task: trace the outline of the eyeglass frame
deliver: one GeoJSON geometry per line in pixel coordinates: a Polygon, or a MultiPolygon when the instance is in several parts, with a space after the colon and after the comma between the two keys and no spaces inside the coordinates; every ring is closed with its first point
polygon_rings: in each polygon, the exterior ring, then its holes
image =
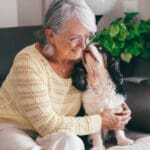
{"type": "Polygon", "coordinates": [[[85,42],[86,45],[90,44],[95,37],[95,35],[93,34],[89,34],[91,35],[87,36],[84,40],[83,37],[77,37],[73,39],[70,39],[70,44],[72,48],[78,47],[82,42],[85,42]],[[73,42],[76,42],[74,45],[73,42]],[[77,41],[74,40],[79,40],[77,41]]]}
{"type": "MultiPolygon", "coordinates": [[[[69,40],[69,42],[66,42],[66,44],[70,44],[71,48],[76,48],[77,47],[84,41],[86,45],[90,44],[95,37],[96,35],[94,33],[90,33],[90,35],[88,35],[84,40],[83,37],[79,36],[76,36],[75,38],[75,35],[73,39],[73,36],[71,40],[71,38],[66,40],[66,41],[69,40]],[[76,44],[72,45],[74,44],[72,42],[78,39],[78,43],[77,41],[76,44]],[[88,43],[87,41],[88,39],[88,43]]],[[[54,32],[53,33],[58,35],[60,33],[54,32]]]]}

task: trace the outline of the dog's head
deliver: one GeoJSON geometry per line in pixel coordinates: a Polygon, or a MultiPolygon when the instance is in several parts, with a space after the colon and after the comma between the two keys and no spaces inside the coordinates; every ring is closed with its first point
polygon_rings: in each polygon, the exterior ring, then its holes
{"type": "MultiPolygon", "coordinates": [[[[116,92],[121,94],[124,95],[125,95],[125,92],[123,84],[123,77],[120,71],[120,69],[118,61],[107,51],[99,45],[96,45],[96,46],[98,50],[102,55],[103,57],[104,55],[104,59],[103,59],[105,64],[107,64],[107,69],[113,82],[115,83],[116,87],[116,92]]],[[[80,62],[75,65],[74,68],[73,72],[72,73],[72,84],[79,90],[84,91],[86,90],[88,85],[87,80],[87,72],[81,60],[80,62]]],[[[102,60],[98,58],[94,58],[97,59],[99,61],[101,61],[102,60]]],[[[95,54],[95,56],[99,56],[97,55],[95,54]]]]}

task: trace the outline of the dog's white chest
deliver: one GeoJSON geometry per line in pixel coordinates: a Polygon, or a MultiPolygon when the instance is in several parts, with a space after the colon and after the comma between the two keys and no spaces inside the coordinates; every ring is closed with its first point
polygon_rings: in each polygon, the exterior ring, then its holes
{"type": "MultiPolygon", "coordinates": [[[[115,88],[113,83],[109,84],[104,84],[97,89],[93,89],[93,88],[89,86],[89,88],[83,94],[83,102],[84,108],[86,112],[88,115],[97,114],[104,110],[104,109],[109,108],[115,108],[122,104],[123,103],[125,98],[123,97],[125,96],[116,93],[115,88]]],[[[109,82],[111,82],[110,80],[109,82]]]]}

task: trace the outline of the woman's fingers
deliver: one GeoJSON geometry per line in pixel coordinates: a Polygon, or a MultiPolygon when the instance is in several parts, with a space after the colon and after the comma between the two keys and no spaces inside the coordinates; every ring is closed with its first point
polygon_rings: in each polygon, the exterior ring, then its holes
{"type": "MultiPolygon", "coordinates": [[[[92,44],[91,43],[85,51],[84,50],[83,56],[83,60],[85,67],[88,65],[90,65],[90,68],[93,70],[89,70],[93,72],[91,73],[97,74],[99,69],[100,69],[100,66],[104,66],[104,61],[102,56],[98,51],[96,47],[92,44]]],[[[88,69],[87,70],[88,72],[88,69]]]]}
{"type": "Polygon", "coordinates": [[[131,111],[126,103],[123,103],[122,106],[123,112],[122,110],[122,115],[127,115],[131,116],[131,111]]]}
{"type": "Polygon", "coordinates": [[[127,115],[120,115],[122,116],[118,115],[120,116],[116,115],[116,116],[118,120],[118,122],[119,122],[125,125],[131,118],[130,115],[126,114],[127,115]]]}
{"type": "Polygon", "coordinates": [[[126,114],[127,115],[117,115],[112,112],[114,111],[108,110],[104,110],[104,111],[100,113],[102,120],[102,128],[105,128],[111,130],[115,130],[124,129],[125,125],[128,123],[131,118],[130,115],[126,114]]]}
{"type": "Polygon", "coordinates": [[[124,120],[127,118],[125,117],[130,118],[131,118],[131,111],[126,103],[124,103],[121,105],[122,109],[121,107],[122,111],[121,112],[117,112],[117,111],[113,113],[116,115],[121,116],[124,120]],[[125,119],[124,119],[124,118],[125,118],[125,119]]]}
{"type": "Polygon", "coordinates": [[[127,118],[129,119],[121,121],[114,127],[114,130],[117,130],[124,129],[126,124],[128,123],[131,118],[127,118]]]}
{"type": "Polygon", "coordinates": [[[85,64],[84,62],[84,65],[87,71],[88,75],[96,76],[97,73],[95,73],[99,70],[98,67],[98,61],[97,63],[89,53],[85,53],[84,56],[85,54],[84,58],[86,62],[85,64]]]}
{"type": "Polygon", "coordinates": [[[115,115],[117,121],[116,125],[115,130],[118,129],[116,130],[120,129],[123,129],[127,123],[128,123],[131,118],[132,117],[128,114],[124,115],[115,115]]]}

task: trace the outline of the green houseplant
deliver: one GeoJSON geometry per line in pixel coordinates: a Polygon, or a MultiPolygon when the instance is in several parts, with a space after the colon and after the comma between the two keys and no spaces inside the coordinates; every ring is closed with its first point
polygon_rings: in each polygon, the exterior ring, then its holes
{"type": "Polygon", "coordinates": [[[134,12],[124,13],[124,17],[115,19],[110,25],[109,27],[104,29],[100,32],[97,33],[95,39],[94,37],[94,42],[97,42],[103,47],[107,50],[117,59],[121,62],[125,63],[126,64],[130,64],[134,57],[135,58],[139,58],[146,59],[150,58],[150,24],[149,20],[143,20],[138,18],[138,14],[140,13],[134,12]]]}
{"type": "Polygon", "coordinates": [[[148,58],[150,58],[150,23],[147,19],[147,21],[143,20],[139,20],[137,17],[139,13],[133,12],[129,12],[131,13],[125,13],[125,16],[122,18],[118,18],[114,20],[108,28],[106,28],[102,31],[97,33],[95,38],[94,41],[94,42],[98,42],[114,56],[118,59],[125,62],[129,63],[133,57],[148,58]]]}

